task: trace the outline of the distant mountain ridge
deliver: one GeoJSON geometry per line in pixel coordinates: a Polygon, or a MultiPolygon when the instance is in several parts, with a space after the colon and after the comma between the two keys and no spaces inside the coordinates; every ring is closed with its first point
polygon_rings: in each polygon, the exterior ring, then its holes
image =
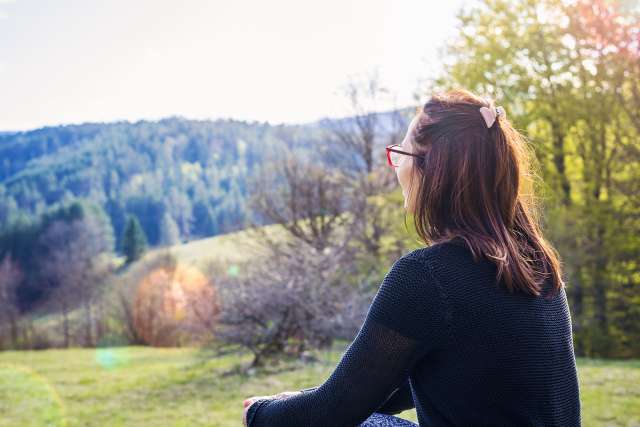
{"type": "MultiPolygon", "coordinates": [[[[51,208],[77,199],[90,200],[103,208],[111,219],[118,246],[127,215],[132,214],[139,218],[151,245],[177,242],[164,242],[163,230],[169,222],[176,226],[182,239],[211,236],[243,228],[249,215],[245,204],[248,193],[247,182],[268,153],[284,148],[309,151],[322,162],[327,143],[326,128],[332,122],[354,120],[349,117],[341,119],[325,119],[301,125],[272,125],[266,122],[249,122],[230,119],[194,120],[174,116],[155,121],[142,120],[55,126],[20,132],[0,132],[0,231],[16,221],[32,218],[51,208]]],[[[379,113],[382,133],[389,129],[394,111],[379,113]]]]}

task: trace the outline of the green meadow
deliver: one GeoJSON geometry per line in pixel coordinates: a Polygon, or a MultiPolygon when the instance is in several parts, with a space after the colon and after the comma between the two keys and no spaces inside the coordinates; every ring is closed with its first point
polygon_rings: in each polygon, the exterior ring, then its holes
{"type": "MultiPolygon", "coordinates": [[[[168,349],[141,347],[5,352],[0,354],[0,426],[241,426],[242,402],[246,397],[314,386],[325,380],[332,371],[346,347],[343,341],[329,351],[316,352],[319,361],[307,365],[294,361],[284,361],[279,365],[247,375],[239,373],[238,366],[250,362],[251,356],[243,353],[229,354],[216,357],[204,350],[188,348],[168,349]]],[[[578,358],[578,364],[584,426],[640,426],[640,361],[609,361],[578,358]]],[[[415,411],[405,411],[399,416],[417,422],[415,411]]]]}

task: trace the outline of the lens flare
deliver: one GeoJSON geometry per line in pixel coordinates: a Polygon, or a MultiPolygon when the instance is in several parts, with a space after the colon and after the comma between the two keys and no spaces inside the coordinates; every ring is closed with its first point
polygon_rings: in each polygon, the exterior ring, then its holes
{"type": "Polygon", "coordinates": [[[95,360],[97,364],[106,370],[112,370],[127,364],[130,358],[129,356],[129,352],[127,348],[97,348],[95,355],[95,360]]]}
{"type": "Polygon", "coordinates": [[[65,406],[58,393],[46,378],[27,366],[14,364],[4,364],[0,365],[0,413],[3,421],[7,421],[12,425],[30,425],[67,426],[67,420],[65,406]]]}
{"type": "Polygon", "coordinates": [[[239,274],[239,266],[236,264],[232,264],[228,267],[227,271],[227,275],[231,277],[237,277],[239,274]]]}

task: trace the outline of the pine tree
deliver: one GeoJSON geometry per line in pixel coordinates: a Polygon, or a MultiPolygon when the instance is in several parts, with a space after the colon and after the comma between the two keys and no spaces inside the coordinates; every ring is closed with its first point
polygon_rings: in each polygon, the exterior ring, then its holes
{"type": "Polygon", "coordinates": [[[147,238],[136,216],[131,215],[128,220],[124,232],[122,242],[122,249],[126,259],[125,263],[129,264],[141,258],[147,247],[147,238]]]}

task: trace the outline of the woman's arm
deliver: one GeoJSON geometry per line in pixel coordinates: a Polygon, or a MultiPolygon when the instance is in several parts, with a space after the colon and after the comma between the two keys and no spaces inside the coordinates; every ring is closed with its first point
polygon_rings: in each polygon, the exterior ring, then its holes
{"type": "MultiPolygon", "coordinates": [[[[409,380],[407,379],[401,387],[394,390],[381,406],[374,411],[382,414],[395,415],[407,410],[416,408],[413,397],[409,380]]],[[[316,390],[319,387],[313,387],[304,389],[298,391],[299,394],[316,390]]],[[[271,399],[262,399],[266,401],[271,399]]]]}
{"type": "Polygon", "coordinates": [[[440,284],[434,280],[425,261],[405,256],[396,261],[385,277],[376,295],[359,332],[347,349],[333,372],[325,382],[315,389],[283,399],[257,401],[248,408],[247,417],[249,427],[344,426],[352,427],[359,424],[378,408],[385,403],[393,391],[403,386],[417,363],[424,355],[445,342],[448,332],[444,303],[441,297],[440,284]]]}
{"type": "MultiPolygon", "coordinates": [[[[375,412],[391,415],[397,414],[406,410],[413,409],[415,408],[415,406],[409,380],[408,378],[401,386],[393,391],[387,398],[382,405],[375,410],[375,412]]],[[[303,393],[316,390],[319,387],[312,387],[304,389],[298,391],[303,393]]]]}

